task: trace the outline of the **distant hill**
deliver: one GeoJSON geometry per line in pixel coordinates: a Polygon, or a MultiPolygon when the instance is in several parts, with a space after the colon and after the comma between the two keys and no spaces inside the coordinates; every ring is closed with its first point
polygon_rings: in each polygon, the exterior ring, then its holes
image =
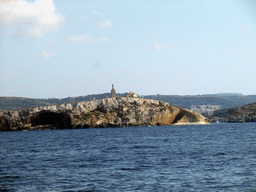
{"type": "Polygon", "coordinates": [[[198,95],[188,95],[184,96],[174,95],[151,95],[143,97],[146,98],[161,100],[169,103],[176,106],[190,109],[193,107],[191,106],[207,105],[220,106],[220,108],[226,108],[242,106],[243,105],[256,102],[256,95],[251,95],[245,96],[241,94],[231,94],[229,93],[225,94],[221,94],[198,95]]]}
{"type": "Polygon", "coordinates": [[[24,108],[29,107],[42,106],[49,105],[52,103],[46,99],[35,99],[19,97],[0,97],[0,111],[6,110],[10,110],[24,108]]]}
{"type": "Polygon", "coordinates": [[[217,110],[213,112],[213,114],[208,116],[205,114],[211,121],[216,122],[214,121],[235,122],[256,122],[256,103],[251,103],[253,104],[242,105],[244,106],[230,108],[226,109],[217,110]]]}
{"type": "MultiPolygon", "coordinates": [[[[250,95],[246,96],[239,93],[219,93],[221,94],[198,95],[188,95],[184,96],[176,95],[152,95],[142,96],[145,98],[159,100],[163,101],[175,106],[185,108],[192,109],[201,113],[204,112],[203,109],[204,107],[206,111],[212,111],[218,109],[237,107],[248,104],[256,102],[256,95],[250,95]]],[[[95,99],[102,99],[108,97],[110,97],[110,93],[105,93],[101,94],[97,94],[84,96],[74,97],[61,98],[39,99],[26,98],[18,97],[0,97],[0,111],[17,109],[29,107],[43,106],[53,104],[59,104],[72,102],[92,100],[95,99]]],[[[123,96],[128,95],[128,93],[117,93],[117,96],[123,96]]]]}
{"type": "Polygon", "coordinates": [[[205,96],[243,96],[243,94],[239,93],[219,93],[217,94],[209,94],[205,96]]]}
{"type": "MultiPolygon", "coordinates": [[[[44,106],[54,104],[60,104],[74,102],[82,101],[86,101],[96,99],[102,99],[108,97],[110,97],[110,93],[102,93],[104,94],[99,94],[83,96],[76,97],[58,98],[40,99],[36,99],[20,97],[0,97],[0,111],[7,110],[19,109],[24,108],[31,107],[44,106]]],[[[117,94],[117,96],[125,96],[129,94],[127,93],[119,93],[121,94],[117,94]]]]}

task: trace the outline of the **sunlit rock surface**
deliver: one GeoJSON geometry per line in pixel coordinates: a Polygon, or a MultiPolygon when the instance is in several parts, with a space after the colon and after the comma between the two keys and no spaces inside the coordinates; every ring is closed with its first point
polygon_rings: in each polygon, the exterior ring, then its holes
{"type": "Polygon", "coordinates": [[[196,112],[173,106],[165,102],[151,99],[139,98],[137,94],[130,92],[128,96],[122,97],[107,98],[99,100],[84,101],[73,103],[69,103],[58,105],[53,105],[36,107],[10,111],[5,111],[0,113],[0,130],[3,131],[28,130],[54,129],[81,128],[110,127],[144,126],[164,125],[195,124],[210,124],[209,120],[196,112]]]}

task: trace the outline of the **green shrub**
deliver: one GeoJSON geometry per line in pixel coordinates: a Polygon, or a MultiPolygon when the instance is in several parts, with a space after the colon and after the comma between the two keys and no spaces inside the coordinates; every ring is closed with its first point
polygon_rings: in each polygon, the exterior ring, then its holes
{"type": "Polygon", "coordinates": [[[157,106],[162,107],[164,106],[161,101],[160,103],[159,101],[159,105],[157,106]]]}
{"type": "Polygon", "coordinates": [[[92,116],[90,115],[92,114],[88,113],[84,115],[82,115],[82,119],[87,120],[92,116]]]}
{"type": "Polygon", "coordinates": [[[60,112],[67,114],[68,114],[72,111],[70,110],[63,110],[60,112]]]}
{"type": "Polygon", "coordinates": [[[94,112],[90,112],[86,114],[82,115],[82,119],[87,120],[93,115],[96,116],[98,116],[105,113],[97,111],[92,111],[94,112]]]}

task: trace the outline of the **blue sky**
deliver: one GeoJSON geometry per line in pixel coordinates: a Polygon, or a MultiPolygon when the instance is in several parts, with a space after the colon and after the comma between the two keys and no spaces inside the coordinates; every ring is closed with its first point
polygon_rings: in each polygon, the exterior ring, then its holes
{"type": "Polygon", "coordinates": [[[251,0],[180,0],[160,1],[154,0],[128,1],[78,0],[74,1],[52,0],[0,0],[0,33],[1,37],[0,66],[0,96],[12,96],[36,98],[60,98],[109,92],[113,83],[118,93],[133,91],[141,95],[163,94],[168,95],[189,95],[223,93],[241,93],[247,95],[256,94],[256,73],[255,69],[256,53],[256,2],[251,0]]]}

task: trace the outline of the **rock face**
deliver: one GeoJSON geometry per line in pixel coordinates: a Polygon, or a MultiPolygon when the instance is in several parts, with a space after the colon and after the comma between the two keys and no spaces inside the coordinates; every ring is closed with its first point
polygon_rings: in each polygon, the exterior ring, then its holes
{"type": "Polygon", "coordinates": [[[55,129],[78,128],[110,127],[144,126],[183,124],[210,124],[209,120],[197,113],[186,109],[176,107],[162,101],[149,99],[139,98],[137,94],[130,92],[128,96],[123,97],[107,98],[99,100],[83,101],[79,102],[45,106],[9,111],[0,112],[0,131],[30,130],[55,129]]]}

